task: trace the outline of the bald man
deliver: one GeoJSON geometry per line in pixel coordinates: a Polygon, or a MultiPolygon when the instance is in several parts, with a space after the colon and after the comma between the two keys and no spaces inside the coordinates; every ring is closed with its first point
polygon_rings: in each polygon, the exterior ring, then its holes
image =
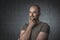
{"type": "Polygon", "coordinates": [[[43,22],[39,21],[39,16],[41,15],[40,12],[40,7],[38,5],[34,5],[30,7],[29,12],[29,22],[22,27],[20,31],[20,34],[18,40],[48,40],[49,32],[50,32],[50,28],[48,24],[43,22]]]}

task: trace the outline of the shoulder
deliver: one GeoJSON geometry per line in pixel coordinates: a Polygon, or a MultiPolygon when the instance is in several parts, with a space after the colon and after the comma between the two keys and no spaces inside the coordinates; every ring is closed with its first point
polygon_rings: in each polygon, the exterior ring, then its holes
{"type": "Polygon", "coordinates": [[[50,25],[49,27],[48,23],[41,22],[42,26],[42,27],[41,31],[49,33],[50,31],[50,25]]]}
{"type": "Polygon", "coordinates": [[[39,22],[43,25],[41,26],[49,26],[49,24],[44,22],[39,22]]]}
{"type": "Polygon", "coordinates": [[[22,30],[26,30],[26,29],[28,25],[28,23],[25,23],[24,25],[19,28],[22,30]]]}

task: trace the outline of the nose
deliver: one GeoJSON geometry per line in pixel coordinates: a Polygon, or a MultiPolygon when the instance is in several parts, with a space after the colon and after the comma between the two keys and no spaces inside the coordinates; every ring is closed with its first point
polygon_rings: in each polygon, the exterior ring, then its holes
{"type": "Polygon", "coordinates": [[[33,16],[33,13],[31,13],[31,16],[33,16]]]}

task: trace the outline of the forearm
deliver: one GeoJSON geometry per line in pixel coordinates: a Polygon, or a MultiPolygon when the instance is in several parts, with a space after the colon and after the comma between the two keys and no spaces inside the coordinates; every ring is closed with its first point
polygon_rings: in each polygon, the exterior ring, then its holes
{"type": "Polygon", "coordinates": [[[30,26],[28,26],[25,32],[20,38],[20,40],[28,40],[32,29],[30,26]]]}

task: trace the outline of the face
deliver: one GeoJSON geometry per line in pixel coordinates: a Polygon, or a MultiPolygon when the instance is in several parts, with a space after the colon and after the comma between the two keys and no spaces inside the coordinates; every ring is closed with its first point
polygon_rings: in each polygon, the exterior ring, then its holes
{"type": "Polygon", "coordinates": [[[39,16],[39,12],[37,11],[39,11],[37,7],[36,6],[32,6],[31,8],[30,6],[29,15],[30,20],[36,19],[36,21],[39,16]]]}

